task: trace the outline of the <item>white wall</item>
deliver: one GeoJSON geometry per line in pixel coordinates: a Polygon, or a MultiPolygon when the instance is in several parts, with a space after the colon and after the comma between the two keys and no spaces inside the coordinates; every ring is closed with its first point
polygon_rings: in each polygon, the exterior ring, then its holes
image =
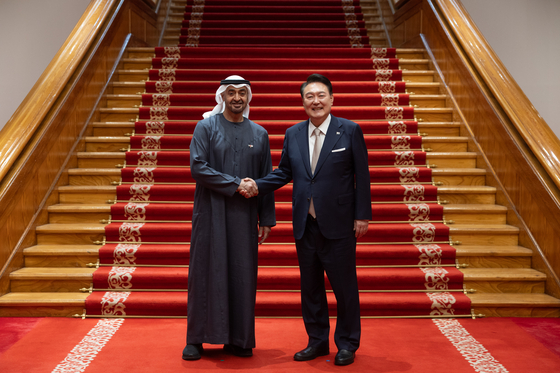
{"type": "Polygon", "coordinates": [[[543,118],[548,124],[558,137],[560,137],[560,115],[557,111],[560,107],[560,0],[461,0],[475,23],[510,73],[543,118]]]}
{"type": "Polygon", "coordinates": [[[16,110],[67,38],[89,4],[90,0],[0,0],[0,130],[16,110]]]}

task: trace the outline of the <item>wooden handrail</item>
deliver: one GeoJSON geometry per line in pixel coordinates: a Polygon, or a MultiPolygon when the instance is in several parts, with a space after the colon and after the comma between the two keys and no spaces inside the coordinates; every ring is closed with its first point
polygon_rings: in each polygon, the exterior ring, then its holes
{"type": "MultiPolygon", "coordinates": [[[[165,4],[162,4],[165,6],[165,10],[163,22],[161,25],[160,35],[159,37],[157,46],[162,46],[163,42],[163,39],[165,35],[165,30],[167,29],[167,25],[171,11],[172,2],[171,0],[167,0],[165,4]]],[[[158,9],[157,13],[161,16],[162,15],[160,7],[162,3],[161,0],[158,5],[158,9]]]]}
{"type": "Polygon", "coordinates": [[[395,14],[396,8],[395,10],[396,2],[395,0],[387,0],[387,4],[388,3],[391,10],[391,13],[394,14],[395,14]]]}
{"type": "Polygon", "coordinates": [[[397,8],[397,9],[401,8],[404,4],[408,2],[408,0],[388,0],[391,5],[392,5],[393,13],[395,13],[394,9],[397,8]]]}
{"type": "Polygon", "coordinates": [[[159,8],[160,4],[162,0],[143,0],[143,2],[147,4],[150,8],[156,10],[156,13],[159,8]]]}
{"type": "Polygon", "coordinates": [[[40,125],[62,91],[76,70],[107,19],[111,14],[111,10],[118,4],[120,0],[92,0],[76,26],[24,100],[0,132],[0,184],[40,125]]]}
{"type": "MultiPolygon", "coordinates": [[[[385,21],[385,17],[383,13],[383,9],[379,1],[380,0],[376,0],[377,8],[379,9],[381,22],[382,22],[382,27],[384,31],[386,38],[389,47],[392,47],[392,43],[391,39],[390,34],[385,21]]],[[[394,9],[392,5],[392,1],[388,1],[392,14],[394,14],[394,9]]]]}
{"type": "Polygon", "coordinates": [[[460,1],[454,0],[431,0],[448,20],[453,20],[449,24],[462,48],[506,114],[513,125],[557,188],[560,188],[560,142],[558,138],[542,118],[502,63],[472,20],[460,1]]]}

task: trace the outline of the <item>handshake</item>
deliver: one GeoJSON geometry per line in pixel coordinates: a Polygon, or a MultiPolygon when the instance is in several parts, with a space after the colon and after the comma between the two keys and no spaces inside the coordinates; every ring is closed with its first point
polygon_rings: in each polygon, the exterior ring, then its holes
{"type": "Polygon", "coordinates": [[[253,179],[249,178],[243,178],[237,190],[237,192],[246,198],[249,198],[254,197],[258,195],[258,188],[256,183],[253,179]]]}

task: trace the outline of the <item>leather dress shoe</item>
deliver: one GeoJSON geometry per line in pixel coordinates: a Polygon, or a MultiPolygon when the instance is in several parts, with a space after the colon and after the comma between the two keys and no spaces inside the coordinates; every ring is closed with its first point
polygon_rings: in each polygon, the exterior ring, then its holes
{"type": "Polygon", "coordinates": [[[225,344],[223,348],[224,351],[232,354],[239,357],[249,357],[253,356],[252,349],[253,348],[242,348],[238,346],[231,344],[225,344]]]}
{"type": "Polygon", "coordinates": [[[203,347],[202,344],[187,344],[183,351],[182,355],[182,359],[185,360],[197,360],[201,358],[201,355],[203,351],[203,347]]]}
{"type": "Polygon", "coordinates": [[[294,355],[294,360],[299,361],[305,361],[312,360],[320,356],[324,356],[329,354],[329,350],[327,346],[327,348],[322,348],[310,346],[298,352],[294,355]]]}
{"type": "Polygon", "coordinates": [[[341,349],[343,350],[339,350],[335,357],[334,365],[348,365],[354,363],[355,353],[348,350],[341,349]]]}

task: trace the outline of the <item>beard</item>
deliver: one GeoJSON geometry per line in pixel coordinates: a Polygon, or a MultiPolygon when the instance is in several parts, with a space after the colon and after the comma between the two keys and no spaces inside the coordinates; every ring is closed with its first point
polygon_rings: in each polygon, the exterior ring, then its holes
{"type": "Polygon", "coordinates": [[[235,114],[238,114],[243,112],[247,106],[247,102],[243,101],[234,102],[233,101],[228,103],[227,102],[226,106],[229,111],[235,114]],[[240,103],[240,107],[239,105],[240,103]]]}

